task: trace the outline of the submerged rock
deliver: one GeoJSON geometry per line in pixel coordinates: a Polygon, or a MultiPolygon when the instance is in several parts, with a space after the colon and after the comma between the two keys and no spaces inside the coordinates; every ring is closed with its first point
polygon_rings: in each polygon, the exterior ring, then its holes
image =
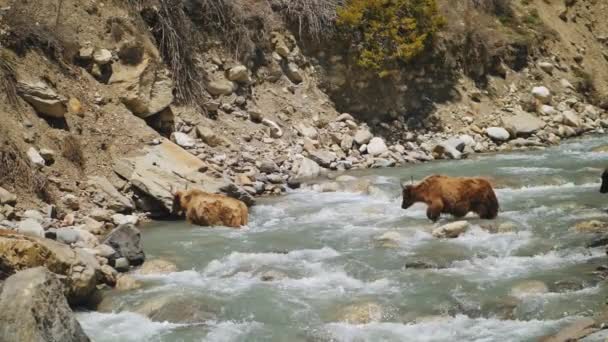
{"type": "Polygon", "coordinates": [[[467,221],[459,221],[446,224],[433,230],[432,233],[433,236],[439,238],[456,238],[460,235],[467,231],[470,225],[467,221]]]}
{"type": "Polygon", "coordinates": [[[574,227],[576,231],[586,233],[591,233],[608,232],[608,223],[596,220],[592,220],[588,221],[585,221],[577,223],[574,227]]]}
{"type": "Polygon", "coordinates": [[[74,316],[64,296],[64,288],[56,275],[41,266],[19,272],[9,278],[4,282],[0,296],[0,341],[7,342],[47,342],[51,341],[64,342],[86,342],[90,341],[74,316]]]}
{"type": "Polygon", "coordinates": [[[108,245],[114,249],[116,253],[108,258],[111,265],[119,259],[123,257],[127,259],[130,265],[135,266],[141,265],[145,259],[145,254],[141,242],[141,233],[137,228],[129,224],[122,225],[114,229],[107,237],[103,243],[108,245]]]}
{"type": "Polygon", "coordinates": [[[352,324],[367,324],[373,322],[377,322],[381,321],[384,313],[384,310],[382,306],[376,303],[372,302],[365,302],[347,306],[340,310],[338,317],[338,321],[346,322],[352,324]]]}
{"type": "Polygon", "coordinates": [[[152,320],[159,322],[182,323],[187,324],[202,323],[216,319],[216,314],[210,310],[208,306],[199,300],[193,300],[189,297],[184,297],[160,295],[146,300],[139,306],[135,307],[133,311],[146,316],[152,320]]]}
{"type": "Polygon", "coordinates": [[[516,285],[512,288],[510,293],[513,297],[520,298],[528,296],[535,295],[543,294],[549,292],[549,290],[546,284],[540,281],[532,280],[528,281],[524,281],[516,285]]]}
{"type": "Polygon", "coordinates": [[[374,241],[379,245],[384,248],[395,248],[399,247],[399,244],[402,238],[401,234],[397,232],[393,231],[388,231],[390,232],[386,232],[381,235],[374,238],[374,241]]]}
{"type": "Polygon", "coordinates": [[[140,269],[136,270],[138,274],[146,275],[153,274],[166,274],[171,273],[179,271],[177,267],[174,263],[161,259],[155,259],[153,260],[148,260],[144,262],[140,269]]]}

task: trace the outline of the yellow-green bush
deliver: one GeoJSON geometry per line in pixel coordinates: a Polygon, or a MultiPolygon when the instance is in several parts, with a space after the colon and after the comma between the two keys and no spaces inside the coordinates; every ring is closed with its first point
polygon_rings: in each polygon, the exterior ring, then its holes
{"type": "Polygon", "coordinates": [[[438,11],[436,0],[348,0],[337,12],[337,24],[356,49],[358,54],[357,63],[363,67],[385,73],[394,68],[401,62],[407,63],[422,53],[427,43],[433,35],[443,24],[444,20],[438,11]]]}

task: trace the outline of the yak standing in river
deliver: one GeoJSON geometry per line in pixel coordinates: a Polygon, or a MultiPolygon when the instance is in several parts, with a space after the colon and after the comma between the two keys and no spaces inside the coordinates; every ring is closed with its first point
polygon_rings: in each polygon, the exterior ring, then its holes
{"type": "Polygon", "coordinates": [[[432,175],[424,179],[419,183],[415,185],[402,185],[403,190],[402,194],[403,196],[402,208],[406,209],[418,202],[423,202],[428,205],[427,212],[427,217],[434,222],[437,221],[442,213],[449,214],[459,218],[466,216],[471,211],[476,213],[483,219],[492,219],[496,218],[499,207],[498,201],[490,182],[482,178],[465,178],[451,177],[439,175],[432,175]]]}
{"type": "Polygon", "coordinates": [[[248,224],[248,208],[242,201],[223,195],[204,192],[195,188],[190,190],[173,192],[173,213],[179,215],[185,215],[187,221],[193,224],[203,226],[223,226],[237,228],[248,224]]]}

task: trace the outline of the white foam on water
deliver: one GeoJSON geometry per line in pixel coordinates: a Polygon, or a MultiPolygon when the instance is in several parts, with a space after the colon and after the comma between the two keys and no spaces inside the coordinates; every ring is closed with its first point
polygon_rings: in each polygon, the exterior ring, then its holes
{"type": "Polygon", "coordinates": [[[502,257],[511,255],[522,247],[532,242],[533,236],[531,232],[527,231],[500,233],[491,233],[477,226],[472,226],[467,232],[456,239],[448,240],[449,243],[465,246],[471,249],[483,249],[490,255],[502,257]]]}
{"type": "Polygon", "coordinates": [[[169,332],[174,329],[186,325],[163,322],[155,322],[142,315],[130,312],[112,313],[88,312],[76,313],[76,317],[87,335],[93,337],[95,342],[113,342],[117,341],[126,342],[134,342],[147,341],[169,332]]]}
{"type": "Polygon", "coordinates": [[[248,253],[234,252],[227,256],[221,259],[211,261],[201,273],[205,276],[228,276],[237,272],[246,271],[252,271],[265,266],[296,264],[295,266],[302,266],[306,268],[306,265],[315,262],[338,257],[340,254],[332,248],[325,247],[321,249],[311,250],[300,250],[292,251],[286,254],[278,253],[248,253]]]}
{"type": "Polygon", "coordinates": [[[521,299],[548,299],[546,300],[563,298],[580,297],[594,295],[600,293],[601,289],[600,285],[596,285],[596,286],[584,288],[579,290],[559,292],[533,293],[522,293],[515,296],[521,299]]]}
{"type": "Polygon", "coordinates": [[[555,174],[565,171],[560,168],[538,167],[500,167],[496,169],[508,174],[517,175],[525,174],[529,175],[548,174],[555,174]]]}
{"type": "Polygon", "coordinates": [[[242,341],[246,340],[246,336],[254,331],[263,327],[263,323],[253,322],[244,322],[222,321],[224,322],[211,323],[210,326],[211,330],[203,340],[209,342],[221,342],[242,341]]]}
{"type": "Polygon", "coordinates": [[[528,257],[520,256],[516,256],[475,258],[467,260],[454,261],[449,268],[442,269],[440,273],[456,274],[466,276],[468,281],[479,281],[481,282],[512,278],[528,274],[537,271],[544,271],[582,262],[602,256],[606,253],[598,249],[594,249],[583,252],[561,251],[552,251],[548,253],[528,257]]]}
{"type": "Polygon", "coordinates": [[[442,342],[446,341],[507,342],[531,341],[548,333],[555,329],[568,323],[572,319],[552,320],[543,321],[537,320],[524,321],[512,320],[503,320],[484,318],[472,318],[462,315],[447,318],[434,321],[411,324],[389,323],[373,323],[358,325],[343,323],[334,323],[326,324],[325,328],[333,339],[342,342],[377,341],[393,341],[442,342]]]}

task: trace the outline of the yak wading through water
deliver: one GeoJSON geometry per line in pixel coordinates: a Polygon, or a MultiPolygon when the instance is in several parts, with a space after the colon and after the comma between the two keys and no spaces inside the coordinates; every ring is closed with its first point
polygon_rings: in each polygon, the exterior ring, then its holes
{"type": "Polygon", "coordinates": [[[601,184],[600,193],[604,194],[608,193],[608,169],[605,169],[601,177],[602,182],[601,184]]]}
{"type": "Polygon", "coordinates": [[[405,185],[402,184],[403,191],[402,192],[403,199],[402,208],[407,209],[415,203],[419,202],[423,202],[428,205],[427,212],[427,217],[434,222],[437,221],[442,213],[449,214],[459,218],[466,216],[471,211],[476,213],[483,219],[495,219],[498,213],[499,205],[493,189],[489,181],[482,178],[471,178],[451,177],[439,175],[433,175],[427,177],[417,184],[405,185]]]}
{"type": "Polygon", "coordinates": [[[193,224],[203,226],[223,226],[237,228],[248,224],[248,208],[242,201],[223,195],[204,192],[196,189],[180,191],[173,192],[173,213],[177,215],[185,215],[187,221],[193,224]]]}

